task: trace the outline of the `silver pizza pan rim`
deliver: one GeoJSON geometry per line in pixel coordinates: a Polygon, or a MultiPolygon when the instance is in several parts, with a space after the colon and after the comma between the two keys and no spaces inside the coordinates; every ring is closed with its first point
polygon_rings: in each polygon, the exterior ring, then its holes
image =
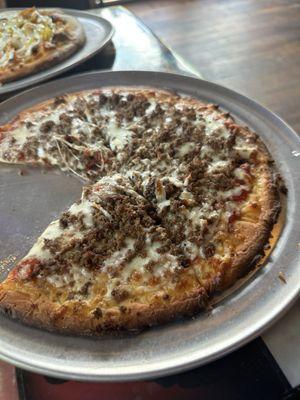
{"type": "MultiPolygon", "coordinates": [[[[4,84],[0,87],[0,96],[21,90],[43,82],[64,73],[88,60],[105,48],[113,37],[115,30],[111,23],[106,19],[97,15],[88,12],[64,8],[58,7],[40,7],[43,9],[58,9],[74,17],[83,19],[82,23],[85,27],[85,20],[97,21],[105,30],[105,36],[92,51],[90,49],[86,54],[86,44],[80,49],[69,57],[56,64],[51,67],[39,72],[11,82],[4,84]],[[81,55],[80,59],[76,60],[79,52],[81,55]]],[[[13,7],[11,8],[1,9],[0,14],[24,9],[24,7],[13,7]]]]}
{"type": "MultiPolygon", "coordinates": [[[[181,356],[165,358],[158,363],[149,360],[148,364],[139,362],[131,365],[116,365],[112,367],[101,366],[92,370],[80,370],[79,366],[57,365],[53,360],[45,361],[30,359],[18,352],[6,351],[1,345],[0,358],[26,369],[36,372],[58,377],[94,381],[121,381],[151,378],[176,373],[201,365],[219,358],[243,345],[260,334],[286,312],[300,294],[300,283],[294,282],[288,282],[290,290],[279,303],[273,306],[267,315],[261,316],[245,331],[240,332],[226,341],[216,344],[214,350],[204,356],[197,352],[196,346],[193,353],[183,351],[181,356]]],[[[183,75],[143,71],[120,71],[116,72],[100,72],[83,74],[64,79],[65,84],[70,92],[77,90],[76,82],[82,84],[94,82],[94,88],[104,86],[96,83],[102,79],[112,79],[118,85],[129,80],[133,83],[126,85],[138,85],[149,86],[174,89],[177,85],[180,91],[185,91],[180,86],[188,85],[187,93],[194,86],[200,92],[208,87],[214,92],[220,91],[230,98],[234,98],[236,102],[246,103],[241,107],[249,107],[263,114],[269,123],[277,123],[284,132],[288,135],[288,139],[296,146],[300,146],[300,140],[294,131],[283,121],[273,113],[246,97],[215,84],[195,78],[191,78],[183,75]],[[160,85],[150,83],[159,81],[160,85]]],[[[54,95],[50,88],[59,87],[57,81],[45,84],[40,87],[28,90],[0,104],[0,111],[14,110],[18,112],[23,99],[30,98],[32,93],[44,93],[44,96],[36,96],[36,103],[54,95]]],[[[281,247],[285,248],[284,239],[292,230],[295,224],[294,220],[289,220],[284,228],[280,242],[281,247]]],[[[290,195],[290,213],[296,210],[296,202],[299,197],[295,197],[294,186],[290,195]]],[[[288,178],[291,183],[299,176],[299,172],[292,169],[288,172],[292,175],[288,178]]],[[[4,117],[5,121],[10,118],[10,112],[4,117]]],[[[286,161],[292,165],[295,159],[286,161]]],[[[62,86],[61,92],[66,91],[66,87],[62,86]]],[[[31,105],[25,101],[25,108],[31,105]]],[[[299,267],[299,259],[296,263],[299,267]]]]}
{"type": "Polygon", "coordinates": [[[272,317],[257,329],[255,329],[246,337],[241,338],[239,341],[235,341],[225,349],[200,360],[196,355],[193,360],[179,362],[175,365],[172,361],[168,363],[166,362],[154,371],[152,369],[139,371],[140,365],[134,368],[132,372],[126,372],[126,374],[117,373],[112,369],[106,371],[105,375],[97,374],[91,374],[87,375],[76,372],[67,371],[63,368],[50,368],[42,364],[40,365],[20,360],[11,356],[0,353],[0,359],[22,369],[39,374],[51,377],[71,380],[95,382],[126,382],[150,379],[159,378],[187,371],[191,369],[205,365],[210,362],[215,361],[237,350],[250,341],[256,338],[267,329],[273,325],[277,321],[292,307],[299,297],[299,291],[289,299],[279,312],[277,310],[272,317]]]}

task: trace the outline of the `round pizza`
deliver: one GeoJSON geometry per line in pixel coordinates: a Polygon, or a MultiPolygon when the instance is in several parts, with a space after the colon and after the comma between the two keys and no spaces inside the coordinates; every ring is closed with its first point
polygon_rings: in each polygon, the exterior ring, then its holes
{"type": "Polygon", "coordinates": [[[18,12],[7,11],[0,14],[0,84],[2,84],[28,76],[47,68],[64,60],[81,48],[85,42],[85,35],[81,24],[73,17],[58,10],[39,10],[35,8],[29,8],[18,12]]]}
{"type": "Polygon", "coordinates": [[[212,294],[227,288],[250,269],[264,252],[280,208],[276,174],[270,155],[257,135],[246,127],[237,124],[229,114],[215,105],[203,103],[197,99],[153,88],[135,87],[112,87],[62,95],[21,112],[16,118],[0,128],[0,161],[7,163],[27,164],[54,167],[75,175],[86,182],[80,199],[47,227],[27,254],[14,268],[0,287],[0,307],[2,311],[29,324],[57,331],[76,334],[94,335],[125,330],[134,331],[183,316],[193,315],[207,304],[212,294]]]}

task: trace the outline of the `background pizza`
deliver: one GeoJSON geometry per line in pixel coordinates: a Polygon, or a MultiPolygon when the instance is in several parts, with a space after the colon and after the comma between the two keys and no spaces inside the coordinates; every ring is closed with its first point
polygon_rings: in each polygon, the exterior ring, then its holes
{"type": "Polygon", "coordinates": [[[0,83],[3,84],[7,82],[14,81],[42,70],[60,62],[68,57],[82,47],[85,41],[85,35],[80,23],[73,17],[65,14],[61,11],[57,10],[38,10],[35,8],[29,8],[19,12],[8,12],[0,13],[0,83]]]}

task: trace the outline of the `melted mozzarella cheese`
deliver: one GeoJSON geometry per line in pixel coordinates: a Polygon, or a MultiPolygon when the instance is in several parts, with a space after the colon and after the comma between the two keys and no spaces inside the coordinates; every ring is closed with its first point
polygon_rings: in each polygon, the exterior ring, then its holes
{"type": "Polygon", "coordinates": [[[241,195],[243,191],[247,191],[249,189],[248,186],[244,185],[240,185],[240,186],[235,187],[229,190],[225,191],[219,194],[225,199],[230,198],[231,198],[235,196],[239,196],[241,195]]]}
{"type": "Polygon", "coordinates": [[[109,141],[110,147],[113,151],[121,150],[129,143],[131,138],[132,138],[132,132],[129,130],[123,128],[117,127],[113,121],[111,121],[107,129],[107,133],[106,134],[109,141]]]}
{"type": "Polygon", "coordinates": [[[84,222],[87,227],[93,227],[94,223],[93,222],[93,210],[92,205],[90,201],[84,200],[82,199],[79,204],[74,204],[70,207],[69,212],[70,214],[77,215],[81,212],[84,216],[84,222]]]}
{"type": "Polygon", "coordinates": [[[230,162],[228,161],[220,160],[216,159],[212,161],[208,167],[208,172],[215,172],[219,170],[221,170],[225,168],[229,165],[230,162]]]}
{"type": "Polygon", "coordinates": [[[86,283],[92,281],[94,277],[94,273],[84,268],[80,268],[80,267],[73,265],[62,274],[53,274],[46,277],[46,279],[49,283],[58,288],[66,286],[70,286],[71,283],[72,290],[76,292],[80,290],[86,283]]]}
{"type": "Polygon", "coordinates": [[[189,153],[191,151],[195,148],[195,143],[193,142],[187,142],[185,143],[179,147],[178,152],[179,156],[182,157],[189,153]]]}
{"type": "Polygon", "coordinates": [[[115,267],[120,265],[125,259],[128,256],[129,252],[133,250],[135,242],[132,238],[128,238],[125,242],[125,247],[122,248],[122,249],[115,252],[108,258],[104,261],[104,271],[109,267],[115,267]]]}
{"type": "Polygon", "coordinates": [[[50,255],[50,254],[49,250],[45,249],[44,246],[44,239],[54,240],[61,236],[63,232],[59,225],[59,220],[58,222],[57,220],[52,222],[42,234],[26,256],[25,260],[33,257],[39,260],[45,260],[49,259],[50,255]]]}
{"type": "Polygon", "coordinates": [[[151,115],[155,109],[157,104],[155,101],[151,100],[150,102],[150,106],[147,108],[145,112],[147,116],[151,115]]]}
{"type": "Polygon", "coordinates": [[[217,113],[212,113],[210,114],[205,116],[205,129],[206,135],[211,136],[215,135],[214,136],[226,139],[230,136],[230,132],[224,125],[224,121],[221,119],[216,119],[220,115],[217,113]]]}
{"type": "Polygon", "coordinates": [[[246,172],[241,168],[236,168],[233,172],[234,176],[237,178],[241,180],[245,180],[247,176],[246,172]]]}
{"type": "Polygon", "coordinates": [[[203,159],[208,156],[210,157],[213,153],[213,149],[209,146],[207,145],[203,145],[205,146],[202,146],[200,153],[201,158],[203,159]]]}
{"type": "Polygon", "coordinates": [[[256,148],[252,146],[234,146],[234,150],[236,150],[241,157],[247,160],[249,160],[250,159],[252,154],[256,151],[256,148]]]}

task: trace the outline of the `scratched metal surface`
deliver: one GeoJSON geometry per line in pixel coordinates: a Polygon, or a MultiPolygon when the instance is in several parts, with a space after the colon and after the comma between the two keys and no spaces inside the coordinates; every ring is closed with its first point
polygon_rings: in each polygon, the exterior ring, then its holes
{"type": "MultiPolygon", "coordinates": [[[[148,330],[135,337],[109,338],[81,338],[50,333],[23,325],[4,316],[0,316],[0,357],[23,368],[49,375],[85,380],[135,380],[174,373],[206,363],[224,355],[257,336],[285,312],[299,294],[300,282],[300,254],[297,241],[298,233],[300,187],[299,183],[300,173],[299,162],[300,140],[290,127],[279,118],[253,101],[226,88],[199,79],[164,73],[130,71],[92,73],[52,82],[23,93],[5,102],[0,105],[0,124],[7,121],[23,108],[61,93],[110,85],[149,85],[176,90],[220,105],[257,132],[263,139],[273,156],[289,190],[287,201],[286,222],[280,237],[271,255],[264,265],[243,284],[239,286],[215,306],[209,316],[204,313],[200,314],[194,319],[176,322],[148,330]],[[283,284],[278,278],[279,271],[285,275],[287,283],[283,284]]],[[[76,179],[53,171],[43,175],[39,170],[30,171],[28,175],[21,176],[17,174],[17,167],[2,165],[0,169],[0,224],[1,228],[0,251],[3,258],[13,255],[21,256],[47,224],[74,200],[80,193],[81,185],[76,179]]],[[[4,267],[1,278],[7,273],[4,267]]]]}

